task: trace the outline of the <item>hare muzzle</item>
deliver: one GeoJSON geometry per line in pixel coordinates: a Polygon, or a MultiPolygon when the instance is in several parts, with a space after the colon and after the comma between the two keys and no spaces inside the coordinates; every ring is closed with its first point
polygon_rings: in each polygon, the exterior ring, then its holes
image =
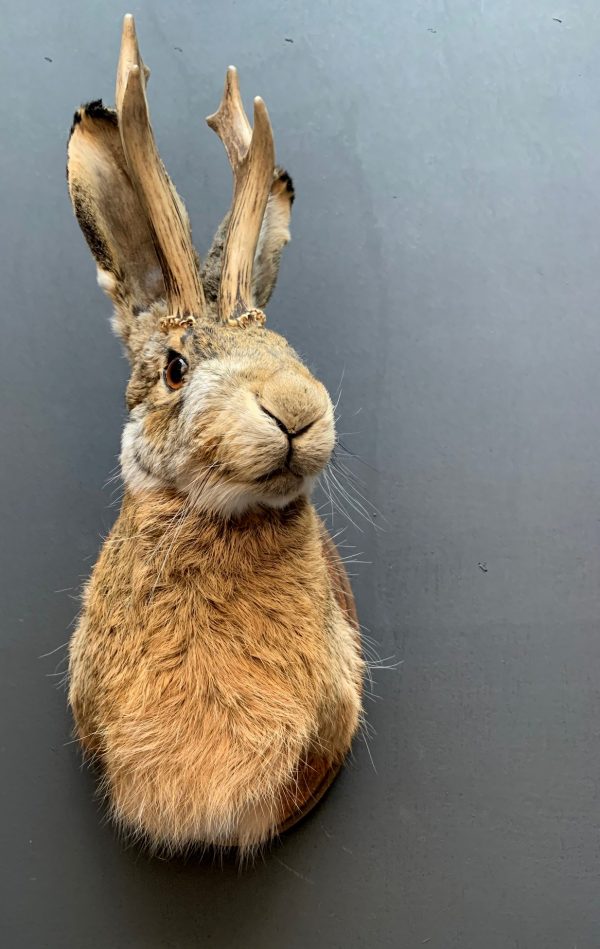
{"type": "Polygon", "coordinates": [[[329,460],[334,444],[333,415],[329,398],[324,387],[314,380],[305,379],[293,372],[280,371],[270,378],[257,396],[260,407],[271,423],[276,425],[285,438],[286,454],[283,465],[279,464],[268,475],[282,468],[299,477],[315,476],[323,469],[329,460]]]}
{"type": "Polygon", "coordinates": [[[180,486],[192,494],[200,481],[204,487],[201,503],[225,515],[239,514],[258,505],[280,507],[301,495],[310,495],[314,479],[328,463],[335,443],[333,408],[326,389],[302,367],[276,368],[263,366],[258,373],[245,364],[232,362],[227,367],[222,363],[213,373],[207,366],[194,372],[187,388],[182,413],[188,456],[180,486]]]}

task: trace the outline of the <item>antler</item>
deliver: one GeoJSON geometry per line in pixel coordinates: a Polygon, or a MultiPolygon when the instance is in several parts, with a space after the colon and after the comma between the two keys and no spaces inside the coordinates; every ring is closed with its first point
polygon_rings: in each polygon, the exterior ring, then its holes
{"type": "Polygon", "coordinates": [[[241,100],[236,69],[231,65],[227,72],[223,97],[217,112],[207,118],[208,125],[217,133],[224,145],[234,175],[234,192],[223,257],[223,262],[218,301],[219,316],[224,321],[235,324],[244,324],[251,319],[264,323],[264,314],[252,307],[252,270],[257,243],[273,177],[275,159],[272,129],[265,104],[259,96],[254,99],[254,128],[252,132],[241,100]]]}
{"type": "Polygon", "coordinates": [[[203,315],[206,307],[186,212],[158,154],[150,122],[145,90],[146,80],[149,73],[140,56],[133,15],[127,14],[124,19],[116,86],[116,107],[122,144],[132,182],[146,213],[156,251],[164,278],[169,312],[179,320],[203,315]]]}

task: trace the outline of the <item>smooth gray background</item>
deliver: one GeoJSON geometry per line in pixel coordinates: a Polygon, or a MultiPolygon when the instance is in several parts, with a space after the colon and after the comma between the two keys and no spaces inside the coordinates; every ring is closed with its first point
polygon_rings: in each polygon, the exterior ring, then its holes
{"type": "Polygon", "coordinates": [[[2,336],[1,357],[2,649],[2,946],[6,949],[152,949],[160,947],[421,947],[448,949],[588,949],[600,946],[599,796],[600,341],[600,9],[596,0],[566,3],[525,0],[377,0],[364,3],[266,0],[134,4],[142,51],[152,70],[150,104],[161,153],[190,209],[196,243],[202,253],[230,197],[230,177],[222,147],[202,121],[219,100],[226,65],[237,63],[247,103],[259,92],[269,105],[279,154],[298,186],[292,236],[269,315],[336,394],[343,373],[340,426],[346,445],[365,461],[352,463],[376,527],[354,514],[345,537],[362,552],[354,583],[359,609],[380,656],[403,662],[396,670],[374,672],[378,698],[367,702],[372,738],[357,744],[354,762],[315,815],[245,873],[231,865],[154,861],[121,845],[94,802],[92,778],[80,769],[61,683],[69,624],[77,611],[77,592],[116,513],[106,482],[118,453],[127,367],[108,325],[109,304],[95,285],[94,266],[70,212],[64,180],[65,142],[73,109],[83,99],[112,97],[123,5],[119,2],[38,1],[2,10],[2,336]]]}

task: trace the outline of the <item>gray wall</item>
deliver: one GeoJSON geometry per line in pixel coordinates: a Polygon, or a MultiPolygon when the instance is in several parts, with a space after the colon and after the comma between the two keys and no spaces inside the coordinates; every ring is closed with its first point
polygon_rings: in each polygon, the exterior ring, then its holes
{"type": "Polygon", "coordinates": [[[269,104],[280,157],[298,186],[293,233],[269,315],[335,393],[342,377],[341,423],[371,514],[344,535],[362,554],[354,582],[360,613],[380,656],[403,661],[399,669],[375,672],[375,695],[367,704],[372,736],[314,817],[241,875],[232,863],[152,861],[121,844],[105,824],[71,738],[62,680],[68,627],[77,609],[77,592],[116,513],[106,482],[118,452],[127,366],[108,328],[108,304],[95,285],[94,268],[69,209],[64,179],[65,141],[73,110],[82,99],[112,96],[122,8],[120,2],[4,4],[2,39],[2,348],[2,685],[3,945],[7,949],[153,949],[157,947],[438,947],[444,949],[592,949],[600,944],[598,844],[600,416],[598,301],[600,294],[600,9],[594,0],[557,4],[519,0],[382,0],[366,3],[268,0],[134,4],[143,54],[152,68],[151,109],[162,155],[189,207],[197,246],[202,251],[228,202],[231,182],[221,145],[202,120],[218,103],[226,64],[237,63],[247,99],[260,92],[269,104]]]}

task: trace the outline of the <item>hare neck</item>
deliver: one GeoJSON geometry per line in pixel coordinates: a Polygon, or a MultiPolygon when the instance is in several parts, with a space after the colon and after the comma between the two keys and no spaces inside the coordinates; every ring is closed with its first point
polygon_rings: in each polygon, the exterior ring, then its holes
{"type": "Polygon", "coordinates": [[[300,498],[284,509],[266,509],[248,513],[236,519],[225,520],[190,509],[185,497],[174,493],[158,491],[135,495],[126,492],[120,515],[109,540],[126,560],[137,562],[143,573],[157,576],[160,582],[188,576],[197,571],[226,578],[248,576],[267,567],[276,569],[284,564],[314,558],[321,550],[320,522],[312,505],[306,498],[300,498]]]}

